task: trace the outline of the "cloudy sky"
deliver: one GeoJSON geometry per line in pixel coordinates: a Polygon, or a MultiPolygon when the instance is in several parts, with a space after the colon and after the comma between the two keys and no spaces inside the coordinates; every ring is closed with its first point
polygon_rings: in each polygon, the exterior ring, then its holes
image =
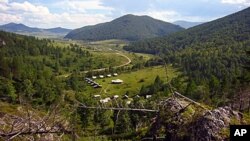
{"type": "Polygon", "coordinates": [[[0,25],[12,22],[25,24],[29,26],[36,27],[49,28],[54,27],[77,28],[87,25],[91,25],[103,22],[106,22],[126,14],[147,15],[164,21],[171,22],[178,20],[183,20],[201,22],[212,20],[241,10],[250,6],[250,0],[0,0],[0,25]]]}

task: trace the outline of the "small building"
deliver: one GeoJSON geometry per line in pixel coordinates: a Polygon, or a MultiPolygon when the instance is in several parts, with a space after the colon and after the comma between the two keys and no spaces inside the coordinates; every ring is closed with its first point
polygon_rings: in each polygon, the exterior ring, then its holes
{"type": "Polygon", "coordinates": [[[99,78],[104,78],[104,75],[99,75],[99,78]]]}
{"type": "Polygon", "coordinates": [[[91,82],[93,81],[89,78],[85,78],[85,81],[87,82],[91,82]]]}
{"type": "Polygon", "coordinates": [[[101,97],[101,95],[95,95],[92,97],[97,98],[101,97]]]}
{"type": "Polygon", "coordinates": [[[118,74],[116,73],[114,73],[113,76],[118,76],[118,74]]]}
{"type": "Polygon", "coordinates": [[[106,100],[110,101],[112,99],[108,97],[104,99],[106,99],[106,100]]]}
{"type": "Polygon", "coordinates": [[[123,99],[128,99],[129,98],[128,95],[125,94],[123,97],[123,99]]]}
{"type": "Polygon", "coordinates": [[[108,73],[107,77],[111,77],[113,75],[109,74],[108,73]]]}
{"type": "Polygon", "coordinates": [[[139,95],[137,95],[133,97],[137,98],[141,98],[140,97],[139,95]]]}
{"type": "Polygon", "coordinates": [[[101,99],[100,102],[101,103],[103,104],[108,102],[109,101],[105,99],[101,99]]]}
{"type": "Polygon", "coordinates": [[[151,95],[146,95],[146,99],[151,98],[153,96],[151,95]]]}
{"type": "Polygon", "coordinates": [[[102,85],[94,85],[93,88],[102,88],[102,85]]]}
{"type": "Polygon", "coordinates": [[[116,99],[120,97],[118,95],[114,95],[113,97],[112,95],[112,99],[116,99]]]}
{"type": "Polygon", "coordinates": [[[111,100],[108,96],[108,98],[102,99],[101,98],[100,103],[105,104],[103,103],[107,103],[111,100]]]}
{"type": "Polygon", "coordinates": [[[123,80],[119,79],[114,80],[110,81],[113,83],[111,84],[122,84],[123,82],[123,80]]]}
{"type": "Polygon", "coordinates": [[[96,76],[92,76],[92,79],[96,79],[97,77],[96,76]]]}
{"type": "Polygon", "coordinates": [[[125,104],[130,105],[131,103],[131,101],[129,100],[125,102],[127,103],[125,104]]]}

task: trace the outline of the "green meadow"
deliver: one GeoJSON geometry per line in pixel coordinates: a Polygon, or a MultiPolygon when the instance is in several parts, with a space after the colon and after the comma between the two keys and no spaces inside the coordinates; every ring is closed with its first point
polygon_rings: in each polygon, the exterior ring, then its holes
{"type": "MultiPolygon", "coordinates": [[[[165,69],[163,66],[155,66],[157,67],[145,68],[140,70],[123,73],[117,75],[119,76],[113,77],[113,76],[109,78],[107,77],[102,79],[100,78],[96,79],[95,81],[101,85],[102,85],[102,88],[98,88],[96,89],[91,86],[85,82],[87,86],[85,93],[87,93],[90,95],[100,94],[104,97],[106,96],[121,95],[128,94],[132,96],[138,94],[140,90],[143,85],[146,86],[152,84],[157,76],[157,75],[165,82],[167,82],[167,77],[165,69]],[[116,79],[120,79],[124,81],[122,84],[112,84],[111,81],[116,79]]],[[[173,68],[170,66],[168,66],[168,78],[169,80],[174,77],[178,74],[177,70],[173,68]]]]}

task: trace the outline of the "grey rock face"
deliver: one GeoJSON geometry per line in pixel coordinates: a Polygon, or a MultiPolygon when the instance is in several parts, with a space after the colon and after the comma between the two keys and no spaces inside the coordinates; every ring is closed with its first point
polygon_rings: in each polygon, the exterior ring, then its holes
{"type": "Polygon", "coordinates": [[[213,141],[224,140],[220,134],[220,133],[223,128],[229,128],[230,120],[231,119],[233,118],[239,121],[240,121],[241,117],[239,113],[234,111],[229,107],[225,106],[227,107],[222,107],[215,109],[214,110],[205,112],[205,114],[198,119],[192,126],[191,135],[192,140],[197,141],[213,141]]]}
{"type": "Polygon", "coordinates": [[[169,99],[160,103],[162,106],[158,115],[155,120],[156,122],[153,123],[151,129],[151,135],[157,135],[157,131],[163,126],[165,130],[165,140],[170,141],[220,141],[229,140],[228,134],[230,122],[233,120],[240,123],[242,122],[242,114],[233,110],[229,106],[221,107],[217,108],[213,110],[203,110],[199,111],[199,109],[194,108],[195,106],[191,108],[192,110],[185,108],[189,107],[190,103],[177,98],[177,99],[173,98],[169,98],[169,99]]]}

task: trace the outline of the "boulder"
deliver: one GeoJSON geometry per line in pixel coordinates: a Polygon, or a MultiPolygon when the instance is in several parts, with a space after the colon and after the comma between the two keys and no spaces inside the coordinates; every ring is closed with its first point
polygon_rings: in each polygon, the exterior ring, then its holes
{"type": "Polygon", "coordinates": [[[238,121],[241,121],[241,117],[239,113],[234,111],[229,107],[225,106],[227,107],[220,107],[216,109],[212,110],[209,110],[203,113],[205,114],[203,115],[196,120],[191,127],[191,140],[198,141],[216,141],[225,140],[225,139],[221,133],[222,130],[227,128],[228,130],[229,128],[229,127],[231,119],[234,119],[238,121]]]}

